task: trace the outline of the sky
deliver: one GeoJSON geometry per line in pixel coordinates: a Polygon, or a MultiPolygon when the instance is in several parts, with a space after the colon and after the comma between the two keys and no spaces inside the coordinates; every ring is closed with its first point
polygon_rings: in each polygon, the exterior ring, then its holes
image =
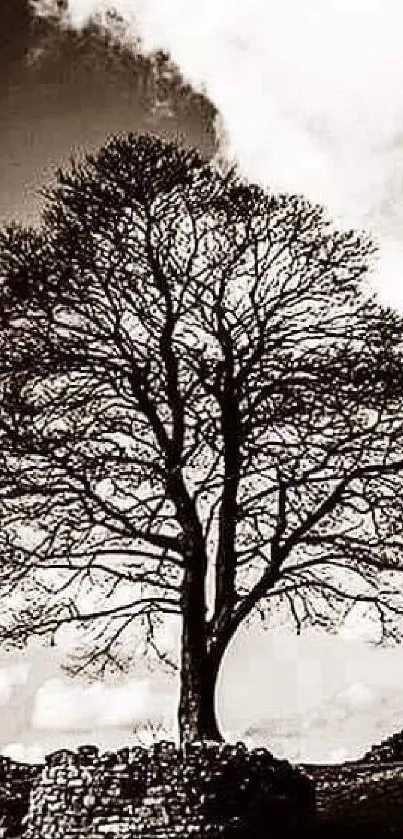
{"type": "MultiPolygon", "coordinates": [[[[123,14],[134,36],[141,35],[145,50],[166,49],[195,88],[205,91],[220,113],[221,132],[227,151],[249,178],[274,189],[301,192],[325,205],[341,224],[370,228],[378,239],[382,254],[376,283],[385,301],[403,305],[403,287],[399,276],[403,257],[402,223],[403,219],[403,53],[400,45],[403,14],[400,0],[281,0],[207,0],[203,3],[192,3],[187,0],[115,0],[114,6],[123,14]]],[[[108,4],[94,0],[69,0],[70,17],[79,28],[94,10],[101,14],[108,4]]]]}
{"type": "MultiPolygon", "coordinates": [[[[0,224],[15,218],[36,224],[43,201],[38,191],[51,180],[53,171],[73,154],[97,147],[109,134],[122,130],[149,130],[197,145],[208,158],[219,152],[237,163],[244,175],[272,190],[303,192],[310,200],[322,202],[339,225],[369,228],[380,244],[380,259],[374,282],[383,300],[403,309],[403,52],[400,47],[403,16],[400,0],[255,0],[206,0],[202,5],[185,0],[115,0],[115,8],[125,18],[118,43],[108,38],[107,4],[90,0],[69,0],[57,19],[54,0],[35,0],[36,19],[26,0],[1,0],[0,15],[0,224]],[[173,64],[158,64],[155,54],[161,49],[173,64]],[[88,25],[95,14],[100,25],[88,25]]],[[[253,624],[237,635],[224,661],[218,691],[218,712],[227,737],[246,737],[294,760],[339,760],[360,755],[371,743],[403,727],[403,647],[385,651],[372,645],[366,624],[356,621],[335,638],[312,633],[297,638],[283,629],[269,634],[253,624]]],[[[95,741],[106,747],[125,744],[148,716],[169,726],[175,711],[177,683],[163,674],[146,672],[141,662],[131,677],[115,684],[88,685],[68,680],[61,670],[61,652],[35,649],[25,654],[0,657],[0,749],[16,758],[34,760],[60,745],[95,741]]]]}
{"type": "Polygon", "coordinates": [[[197,93],[188,88],[165,66],[159,67],[154,57],[146,58],[131,44],[124,46],[110,44],[102,29],[88,28],[78,31],[59,26],[50,18],[35,19],[29,11],[29,0],[0,0],[0,222],[8,222],[15,218],[30,223],[37,222],[42,203],[40,189],[48,184],[56,168],[81,152],[99,147],[110,134],[125,130],[144,131],[150,130],[165,136],[179,136],[186,142],[198,145],[207,156],[212,155],[215,136],[213,106],[197,93]]]}

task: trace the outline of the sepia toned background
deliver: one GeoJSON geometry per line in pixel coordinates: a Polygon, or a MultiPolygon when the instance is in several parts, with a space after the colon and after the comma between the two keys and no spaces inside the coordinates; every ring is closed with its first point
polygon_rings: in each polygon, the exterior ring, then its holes
{"type": "MultiPolygon", "coordinates": [[[[208,158],[220,153],[237,162],[245,175],[275,190],[295,190],[325,204],[339,224],[369,227],[380,242],[380,260],[374,280],[384,301],[403,307],[403,58],[400,33],[403,14],[398,0],[341,1],[283,0],[281,5],[270,0],[217,0],[199,5],[177,0],[115,0],[125,22],[105,15],[106,4],[79,0],[58,4],[52,1],[0,0],[0,221],[38,222],[43,201],[40,190],[52,180],[52,173],[72,155],[98,146],[110,134],[121,130],[151,131],[198,146],[208,158]]],[[[219,687],[219,710],[225,734],[267,744],[276,752],[295,760],[339,760],[361,754],[371,743],[403,726],[403,649],[380,649],[365,616],[358,613],[338,636],[326,637],[313,631],[297,638],[287,628],[267,633],[256,623],[241,631],[226,656],[219,687]]],[[[177,685],[173,676],[149,670],[142,660],[130,679],[94,685],[68,680],[61,670],[62,651],[36,648],[19,655],[0,656],[0,749],[18,759],[36,760],[54,747],[82,742],[97,742],[105,746],[127,743],[136,728],[149,719],[169,724],[174,714],[177,685]]]]}

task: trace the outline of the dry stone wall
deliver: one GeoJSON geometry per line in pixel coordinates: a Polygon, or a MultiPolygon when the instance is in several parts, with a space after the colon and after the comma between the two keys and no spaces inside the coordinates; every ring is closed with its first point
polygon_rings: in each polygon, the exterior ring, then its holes
{"type": "Polygon", "coordinates": [[[365,754],[360,762],[365,763],[376,763],[403,762],[403,731],[396,733],[384,740],[379,744],[375,745],[365,754]]]}
{"type": "Polygon", "coordinates": [[[317,821],[321,831],[319,836],[340,836],[343,830],[343,839],[351,835],[356,839],[360,836],[381,839],[385,836],[403,836],[403,763],[370,764],[370,763],[353,762],[334,766],[304,766],[305,770],[315,783],[315,790],[317,821]],[[328,826],[330,831],[324,831],[323,826],[328,826]]]}
{"type": "Polygon", "coordinates": [[[20,832],[21,821],[27,813],[31,789],[35,780],[40,776],[41,767],[18,763],[5,756],[0,756],[0,837],[16,835],[20,832]]]}
{"type": "Polygon", "coordinates": [[[183,751],[178,751],[172,743],[162,742],[149,749],[124,749],[114,753],[99,754],[95,747],[83,747],[74,752],[62,750],[49,756],[40,777],[34,782],[25,827],[24,839],[110,839],[147,839],[202,836],[206,839],[266,839],[270,827],[270,837],[299,835],[302,825],[311,826],[314,819],[314,785],[309,778],[286,762],[275,760],[266,749],[257,749],[250,752],[242,745],[195,744],[183,751]]]}
{"type": "Polygon", "coordinates": [[[383,839],[387,837],[403,837],[403,762],[353,762],[335,766],[303,766],[293,769],[287,762],[275,760],[266,749],[247,750],[242,744],[234,745],[199,744],[180,753],[172,743],[163,742],[150,749],[134,748],[101,754],[94,746],[84,746],[75,751],[62,750],[47,757],[44,767],[20,764],[0,756],[0,838],[24,835],[23,839],[110,839],[117,836],[123,839],[190,839],[193,835],[208,839],[252,839],[300,836],[303,827],[312,839],[351,839],[383,839]]]}

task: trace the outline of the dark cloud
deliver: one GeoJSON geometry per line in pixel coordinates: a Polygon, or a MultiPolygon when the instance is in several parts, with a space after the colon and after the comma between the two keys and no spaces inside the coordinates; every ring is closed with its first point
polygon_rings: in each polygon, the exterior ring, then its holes
{"type": "Polygon", "coordinates": [[[32,21],[32,13],[27,3],[22,0],[2,0],[0,7],[0,65],[1,69],[0,84],[2,89],[7,83],[7,79],[3,71],[7,70],[10,80],[14,75],[15,69],[19,64],[24,55],[27,42],[29,38],[32,21]]]}
{"type": "Polygon", "coordinates": [[[148,57],[143,55],[140,44],[128,45],[118,38],[120,21],[114,18],[110,31],[94,20],[81,31],[74,31],[63,23],[62,2],[52,17],[38,18],[27,0],[0,0],[0,217],[2,221],[18,216],[26,220],[36,220],[41,203],[37,190],[50,179],[55,168],[74,154],[102,143],[109,134],[121,131],[152,131],[163,136],[180,136],[182,141],[197,146],[206,157],[211,156],[216,146],[214,121],[216,113],[212,103],[185,83],[168,56],[160,52],[148,57]]]}

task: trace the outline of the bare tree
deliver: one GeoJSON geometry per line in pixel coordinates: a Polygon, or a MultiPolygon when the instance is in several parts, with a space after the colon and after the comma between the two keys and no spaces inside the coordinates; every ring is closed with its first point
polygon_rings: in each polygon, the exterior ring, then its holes
{"type": "Polygon", "coordinates": [[[90,632],[91,640],[76,659],[76,666],[105,669],[130,659],[140,627],[149,649],[162,655],[160,621],[181,618],[179,730],[182,741],[220,737],[214,710],[214,688],[224,651],[242,621],[256,609],[275,615],[287,609],[299,631],[304,624],[338,625],[359,602],[378,618],[381,638],[398,638],[403,605],[397,572],[401,571],[403,454],[402,320],[376,303],[364,281],[375,250],[365,235],[334,230],[321,209],[298,196],[274,196],[205,165],[195,152],[147,136],[114,138],[95,155],[59,174],[38,231],[11,227],[1,234],[0,509],[3,562],[0,575],[3,604],[1,636],[5,643],[24,645],[31,635],[57,636],[73,625],[90,632]]]}

